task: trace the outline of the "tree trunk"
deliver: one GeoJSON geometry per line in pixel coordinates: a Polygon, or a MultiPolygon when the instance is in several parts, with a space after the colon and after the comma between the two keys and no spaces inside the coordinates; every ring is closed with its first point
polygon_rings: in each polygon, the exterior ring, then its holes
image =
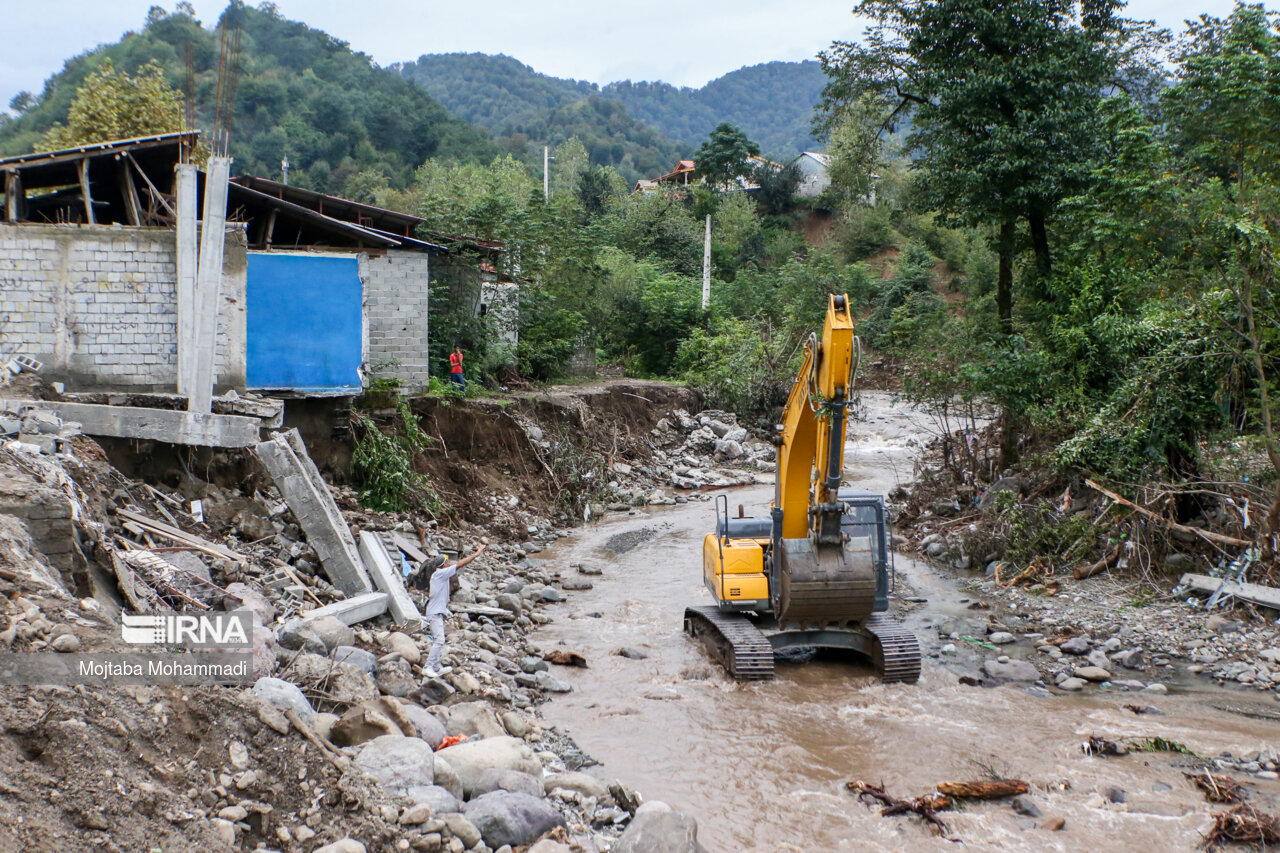
{"type": "Polygon", "coordinates": [[[1012,334],[1013,276],[1014,254],[1014,239],[1016,231],[1016,220],[1009,218],[1002,223],[997,249],[998,257],[997,303],[1000,332],[1005,335],[1012,334]]]}
{"type": "Polygon", "coordinates": [[[1039,277],[1046,278],[1052,273],[1052,265],[1044,213],[1036,212],[1028,213],[1028,227],[1036,262],[1036,269],[1039,277]]]}

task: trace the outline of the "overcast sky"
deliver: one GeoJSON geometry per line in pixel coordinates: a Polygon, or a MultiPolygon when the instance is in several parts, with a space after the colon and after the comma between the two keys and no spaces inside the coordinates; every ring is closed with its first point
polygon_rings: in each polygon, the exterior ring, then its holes
{"type": "MultiPolygon", "coordinates": [[[[276,0],[283,15],[329,32],[383,64],[415,59],[423,53],[460,52],[506,53],[545,73],[603,84],[617,80],[660,80],[679,85],[698,86],[739,67],[772,60],[810,59],[833,40],[856,38],[862,27],[851,14],[852,0],[806,0],[802,3],[761,0],[651,0],[641,3],[588,0],[475,0],[471,2],[418,0],[276,0]]],[[[0,53],[0,109],[20,90],[39,92],[45,79],[59,70],[67,58],[117,39],[127,30],[140,29],[153,2],[138,0],[54,0],[49,4],[13,1],[5,13],[6,49],[0,53]]],[[[1204,13],[1227,15],[1233,4],[1228,0],[1132,0],[1127,14],[1180,30],[1182,20],[1204,13]]],[[[226,0],[192,0],[199,17],[207,26],[216,21],[226,0]]],[[[170,10],[176,0],[164,0],[159,4],[170,10]]]]}

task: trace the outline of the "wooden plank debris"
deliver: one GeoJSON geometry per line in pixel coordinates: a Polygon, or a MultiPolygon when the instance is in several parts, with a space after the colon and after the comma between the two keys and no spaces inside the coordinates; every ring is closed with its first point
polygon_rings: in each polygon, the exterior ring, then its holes
{"type": "Polygon", "coordinates": [[[1257,584],[1236,581],[1199,574],[1187,573],[1182,576],[1179,584],[1200,593],[1211,595],[1220,591],[1224,594],[1258,605],[1280,610],[1280,589],[1257,584]]]}
{"type": "Polygon", "coordinates": [[[154,521],[143,515],[122,509],[116,509],[117,514],[122,518],[152,533],[189,546],[193,549],[243,565],[249,562],[245,557],[222,546],[164,523],[154,521]]]}

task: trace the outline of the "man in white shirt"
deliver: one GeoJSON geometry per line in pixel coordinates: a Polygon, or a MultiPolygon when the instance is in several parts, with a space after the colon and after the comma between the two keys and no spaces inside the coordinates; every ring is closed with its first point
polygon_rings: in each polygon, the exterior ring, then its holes
{"type": "Polygon", "coordinates": [[[483,552],[488,546],[482,545],[471,555],[452,563],[448,562],[442,557],[437,559],[442,562],[433,572],[430,579],[426,617],[433,642],[430,651],[425,672],[428,678],[436,678],[451,671],[452,667],[441,667],[440,660],[445,642],[444,627],[444,619],[448,610],[451,588],[451,581],[459,569],[466,566],[483,552]]]}

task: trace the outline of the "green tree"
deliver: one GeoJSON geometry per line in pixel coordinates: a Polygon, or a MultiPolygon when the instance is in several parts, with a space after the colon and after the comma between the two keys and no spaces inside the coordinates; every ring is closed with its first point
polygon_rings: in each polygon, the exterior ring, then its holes
{"type": "Polygon", "coordinates": [[[1082,188],[1095,144],[1095,118],[1103,85],[1112,77],[1115,63],[1107,43],[1119,29],[1114,0],[1014,0],[994,6],[982,0],[863,0],[854,11],[875,21],[861,43],[837,42],[820,57],[830,79],[821,104],[827,126],[833,127],[851,110],[866,111],[869,98],[880,107],[876,114],[881,129],[908,115],[913,125],[905,145],[915,159],[915,202],[921,209],[939,211],[947,225],[995,224],[1000,262],[997,303],[1002,329],[1012,329],[1013,271],[1019,222],[1025,221],[1040,275],[1052,272],[1048,225],[1060,200],[1082,188]]]}
{"type": "Polygon", "coordinates": [[[66,126],[56,122],[37,146],[35,150],[67,148],[83,144],[179,131],[184,125],[182,97],[166,80],[163,69],[152,61],[144,65],[133,75],[115,69],[108,58],[96,71],[88,75],[78,90],[69,110],[66,126]]]}
{"type": "Polygon", "coordinates": [[[744,132],[730,123],[722,122],[711,133],[708,139],[702,143],[695,153],[694,159],[699,172],[712,187],[723,187],[731,185],[738,179],[750,176],[754,172],[755,161],[751,158],[760,154],[759,146],[748,138],[744,132]]]}

